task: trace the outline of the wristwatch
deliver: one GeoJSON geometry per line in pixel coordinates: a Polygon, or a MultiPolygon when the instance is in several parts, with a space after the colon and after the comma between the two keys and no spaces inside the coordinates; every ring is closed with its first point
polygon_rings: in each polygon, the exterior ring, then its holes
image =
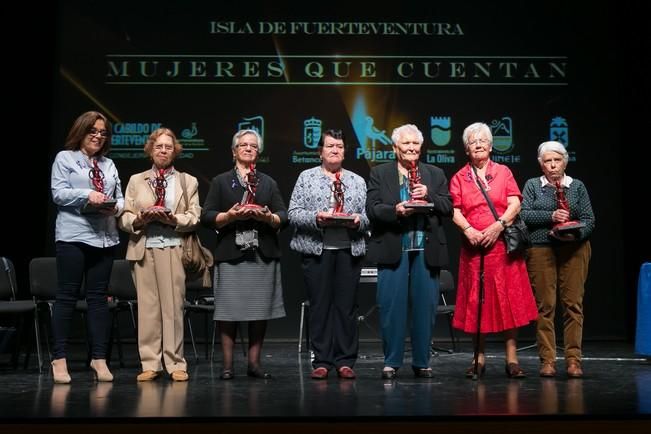
{"type": "Polygon", "coordinates": [[[505,228],[506,227],[506,223],[505,220],[501,219],[496,220],[505,228]]]}

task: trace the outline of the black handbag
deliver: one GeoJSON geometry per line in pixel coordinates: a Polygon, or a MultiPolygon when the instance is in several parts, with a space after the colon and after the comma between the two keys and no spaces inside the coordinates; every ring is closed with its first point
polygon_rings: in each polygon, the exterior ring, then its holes
{"type": "MultiPolygon", "coordinates": [[[[518,214],[513,221],[511,225],[504,227],[503,235],[506,246],[507,253],[510,254],[521,252],[532,246],[527,226],[518,214]]],[[[489,206],[490,209],[495,219],[499,221],[499,217],[495,209],[493,204],[482,185],[477,174],[476,168],[473,166],[476,182],[489,206]]]]}

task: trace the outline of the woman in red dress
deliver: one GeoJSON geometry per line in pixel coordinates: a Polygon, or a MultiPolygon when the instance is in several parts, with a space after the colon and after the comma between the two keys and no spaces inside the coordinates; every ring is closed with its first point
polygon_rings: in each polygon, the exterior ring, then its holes
{"type": "Polygon", "coordinates": [[[511,378],[521,378],[526,376],[517,359],[516,346],[517,328],[526,325],[537,318],[537,310],[524,259],[521,254],[507,254],[505,244],[501,235],[505,227],[511,224],[520,210],[521,193],[509,168],[489,160],[492,149],[492,135],[489,127],[483,123],[473,123],[465,129],[463,135],[465,151],[469,158],[469,163],[460,169],[450,180],[450,189],[454,210],[453,221],[463,234],[459,265],[457,298],[453,326],[473,335],[476,340],[478,324],[478,308],[480,277],[480,259],[484,254],[484,301],[482,305],[480,335],[477,358],[466,372],[467,377],[473,377],[475,362],[480,376],[485,372],[485,333],[504,332],[506,361],[505,368],[507,376],[511,378]],[[495,218],[479,186],[479,181],[493,203],[499,218],[495,218]]]}

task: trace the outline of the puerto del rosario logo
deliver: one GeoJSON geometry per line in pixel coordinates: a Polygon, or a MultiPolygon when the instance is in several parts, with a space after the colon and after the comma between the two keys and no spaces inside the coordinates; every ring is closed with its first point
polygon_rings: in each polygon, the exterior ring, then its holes
{"type": "Polygon", "coordinates": [[[266,144],[265,141],[265,126],[264,117],[260,115],[248,117],[243,117],[241,121],[237,125],[238,131],[244,129],[250,129],[255,131],[259,134],[262,139],[262,142],[259,147],[258,154],[258,162],[265,163],[269,163],[270,161],[269,157],[262,155],[266,144]]]}
{"type": "Polygon", "coordinates": [[[425,154],[426,162],[440,164],[451,164],[455,163],[455,159],[454,150],[444,148],[450,143],[451,137],[452,121],[450,116],[430,116],[429,120],[430,130],[430,138],[435,146],[434,149],[427,149],[425,154]]]}
{"type": "Polygon", "coordinates": [[[302,139],[303,147],[308,150],[294,150],[291,155],[291,163],[298,164],[319,164],[320,162],[319,155],[317,149],[322,132],[322,121],[313,116],[312,117],[303,121],[303,135],[302,139]]]}
{"type": "Polygon", "coordinates": [[[378,126],[374,118],[367,113],[366,104],[363,97],[359,96],[355,103],[351,119],[353,129],[358,140],[359,146],[356,150],[355,158],[360,159],[364,158],[368,161],[380,162],[395,161],[395,153],[393,150],[392,141],[384,128],[378,126]]]}
{"type": "Polygon", "coordinates": [[[492,120],[489,125],[493,138],[493,149],[494,153],[492,157],[493,160],[500,163],[520,163],[520,155],[513,155],[511,152],[515,146],[513,140],[513,123],[512,118],[508,116],[505,116],[501,118],[492,120]]]}

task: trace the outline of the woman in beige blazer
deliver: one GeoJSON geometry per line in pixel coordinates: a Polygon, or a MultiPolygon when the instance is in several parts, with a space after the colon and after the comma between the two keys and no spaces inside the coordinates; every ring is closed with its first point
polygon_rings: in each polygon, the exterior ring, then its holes
{"type": "Polygon", "coordinates": [[[185,295],[185,272],[181,261],[183,233],[194,230],[199,220],[200,212],[197,178],[184,173],[176,171],[173,165],[174,158],[181,153],[182,147],[171,130],[161,128],[152,132],[144,148],[145,153],[149,155],[153,163],[151,168],[130,178],[125,197],[125,208],[120,220],[120,227],[130,234],[126,258],[132,265],[132,273],[137,290],[138,310],[138,342],[142,371],[137,377],[137,381],[151,381],[158,377],[164,368],[174,381],[188,381],[187,364],[183,354],[184,332],[183,318],[185,295]],[[184,199],[181,177],[185,179],[188,208],[184,199]]]}

